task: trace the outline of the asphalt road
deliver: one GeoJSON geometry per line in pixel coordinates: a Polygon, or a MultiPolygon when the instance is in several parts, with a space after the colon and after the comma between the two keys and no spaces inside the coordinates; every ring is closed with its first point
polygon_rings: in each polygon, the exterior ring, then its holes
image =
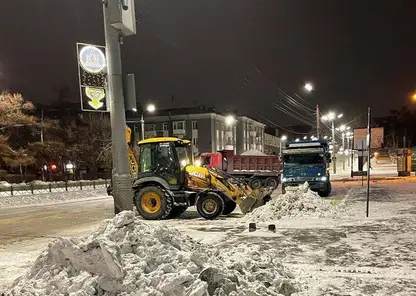
{"type": "MultiPolygon", "coordinates": [[[[414,228],[407,231],[406,237],[395,240],[394,250],[399,249],[402,253],[391,253],[389,257],[384,259],[380,257],[392,243],[388,241],[380,245],[380,241],[384,238],[392,236],[399,236],[394,229],[404,229],[414,214],[414,202],[411,206],[399,203],[387,202],[374,204],[370,207],[379,217],[372,220],[374,224],[368,230],[361,225],[339,226],[339,230],[323,229],[322,225],[333,229],[330,222],[322,222],[317,229],[303,229],[306,225],[278,225],[285,235],[274,238],[263,238],[257,239],[244,236],[239,237],[237,233],[231,234],[226,232],[226,227],[231,228],[236,225],[229,221],[232,217],[225,218],[221,221],[189,220],[197,216],[192,210],[185,215],[184,219],[167,222],[195,238],[212,240],[224,238],[228,244],[237,244],[241,242],[264,243],[269,240],[270,245],[264,244],[270,247],[279,246],[277,251],[291,250],[288,254],[280,254],[286,264],[297,266],[302,262],[310,269],[311,274],[323,273],[327,272],[332,273],[341,267],[350,266],[355,259],[360,259],[359,271],[363,268],[370,268],[384,278],[388,278],[386,273],[391,274],[393,269],[401,272],[407,277],[414,278],[414,272],[409,270],[404,264],[396,267],[391,265],[389,260],[400,255],[404,258],[403,262],[415,262],[412,253],[414,243],[410,243],[414,235],[414,228]],[[383,211],[390,210],[394,205],[405,212],[403,218],[377,222],[385,216],[383,211]],[[319,250],[326,249],[324,253],[314,254],[317,244],[322,242],[324,231],[328,232],[327,244],[320,246],[319,250]],[[339,244],[340,238],[332,236],[338,232],[349,233],[350,241],[339,244]],[[366,250],[371,249],[377,251],[370,259],[367,254],[356,254],[361,249],[366,250]],[[362,237],[373,237],[375,229],[380,232],[374,238],[374,242],[367,240],[362,241],[362,237]],[[321,269],[317,269],[316,262],[325,262],[321,269]],[[392,225],[393,229],[383,229],[387,225],[392,225]],[[338,254],[341,246],[345,255],[338,254]],[[332,250],[338,250],[336,254],[331,254],[332,250]],[[306,237],[307,241],[299,241],[306,237]],[[286,244],[288,248],[280,248],[286,244]],[[374,265],[377,260],[381,262],[374,265]],[[297,250],[296,255],[292,250],[297,250]]],[[[24,274],[42,250],[44,250],[52,239],[59,236],[75,236],[89,234],[102,220],[113,217],[113,203],[111,198],[104,196],[93,200],[79,200],[58,204],[43,206],[30,206],[0,210],[0,293],[5,285],[10,285],[17,276],[24,274]]],[[[372,187],[376,195],[383,197],[383,190],[394,197],[403,193],[412,196],[416,191],[416,182],[399,180],[386,180],[373,183],[372,187]]],[[[334,192],[330,199],[341,199],[347,194],[350,188],[361,188],[361,181],[353,182],[334,182],[333,186],[334,192]]],[[[416,282],[412,280],[410,284],[411,289],[416,289],[416,282]]],[[[402,284],[399,288],[404,291],[407,285],[402,284]]],[[[364,203],[360,202],[360,208],[364,209],[364,203]]],[[[307,278],[312,275],[309,274],[303,277],[307,278]]],[[[345,276],[346,282],[351,280],[345,276]]]]}

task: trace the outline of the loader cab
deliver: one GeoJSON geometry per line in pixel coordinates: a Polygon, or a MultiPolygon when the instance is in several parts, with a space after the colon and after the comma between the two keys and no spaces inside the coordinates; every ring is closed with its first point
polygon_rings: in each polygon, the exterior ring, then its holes
{"type": "Polygon", "coordinates": [[[192,163],[192,154],[190,141],[174,138],[167,137],[165,138],[152,138],[140,141],[138,144],[139,163],[138,178],[143,177],[152,177],[161,178],[166,181],[171,189],[177,189],[181,187],[185,184],[185,166],[192,163]]]}

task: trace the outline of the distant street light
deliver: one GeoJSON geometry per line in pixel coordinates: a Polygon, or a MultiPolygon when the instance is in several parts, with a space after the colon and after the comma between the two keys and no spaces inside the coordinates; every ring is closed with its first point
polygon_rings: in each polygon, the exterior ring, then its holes
{"type": "Polygon", "coordinates": [[[313,85],[311,83],[307,82],[304,86],[305,90],[309,92],[311,92],[313,89],[313,85]]]}
{"type": "Polygon", "coordinates": [[[282,156],[282,143],[286,141],[287,140],[287,136],[283,135],[280,140],[280,146],[279,153],[281,159],[282,156]]]}
{"type": "MultiPolygon", "coordinates": [[[[343,113],[337,114],[333,112],[329,112],[329,113],[323,116],[322,119],[324,121],[329,121],[331,122],[332,132],[332,140],[333,152],[335,152],[335,129],[334,120],[338,118],[338,119],[343,117],[343,113]]],[[[333,165],[333,173],[336,174],[336,164],[335,153],[332,153],[333,165]]]]}
{"type": "Polygon", "coordinates": [[[147,112],[151,113],[155,111],[156,109],[155,105],[151,104],[147,105],[146,109],[142,111],[141,116],[141,121],[140,119],[141,127],[141,135],[143,141],[145,139],[144,126],[144,113],[147,112]]]}
{"type": "Polygon", "coordinates": [[[229,115],[225,118],[225,122],[227,126],[228,126],[232,125],[235,121],[235,120],[234,116],[230,115],[229,115]]]}
{"type": "Polygon", "coordinates": [[[416,101],[416,94],[415,92],[412,96],[412,100],[415,101],[416,101]]]}

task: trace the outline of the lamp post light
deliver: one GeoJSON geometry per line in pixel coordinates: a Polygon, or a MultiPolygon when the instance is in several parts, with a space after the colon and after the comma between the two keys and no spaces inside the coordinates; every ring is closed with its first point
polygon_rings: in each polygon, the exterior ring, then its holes
{"type": "Polygon", "coordinates": [[[314,89],[312,83],[308,82],[306,84],[305,82],[304,89],[308,92],[314,91],[312,90],[314,89]]]}
{"type": "Polygon", "coordinates": [[[151,104],[147,105],[146,109],[142,111],[141,116],[141,121],[140,119],[141,127],[141,135],[143,141],[145,138],[144,117],[144,113],[147,112],[151,113],[155,111],[156,110],[155,105],[151,104]]]}
{"type": "MultiPolygon", "coordinates": [[[[236,146],[234,142],[235,138],[234,131],[234,125],[236,121],[236,119],[233,115],[229,115],[225,117],[225,123],[227,131],[227,133],[231,133],[232,136],[230,137],[226,135],[226,149],[236,151],[236,146]]],[[[223,138],[222,141],[224,141],[223,138]]]]}
{"type": "Polygon", "coordinates": [[[280,140],[280,146],[279,153],[281,159],[282,157],[282,147],[283,141],[284,143],[287,139],[287,136],[283,135],[280,140]]]}
{"type": "Polygon", "coordinates": [[[334,156],[335,154],[335,125],[334,123],[336,119],[339,119],[343,117],[343,113],[337,114],[333,112],[329,112],[329,113],[323,116],[322,119],[324,121],[329,121],[331,122],[332,138],[333,154],[332,152],[333,171],[334,174],[336,174],[336,157],[334,156]]]}

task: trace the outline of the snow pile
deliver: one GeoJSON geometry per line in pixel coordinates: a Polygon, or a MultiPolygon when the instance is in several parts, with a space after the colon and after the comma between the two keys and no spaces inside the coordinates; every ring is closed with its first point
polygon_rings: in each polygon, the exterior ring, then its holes
{"type": "Polygon", "coordinates": [[[340,218],[349,216],[349,212],[346,210],[344,201],[337,205],[331,205],[329,201],[323,199],[315,192],[309,190],[309,185],[306,183],[298,187],[286,188],[286,194],[276,196],[264,206],[257,208],[243,217],[241,219],[245,222],[264,222],[278,220],[282,218],[301,218],[305,217],[318,218],[340,218]]]}
{"type": "Polygon", "coordinates": [[[0,181],[0,187],[9,187],[13,185],[11,184],[6,181],[0,181]]]}
{"type": "Polygon", "coordinates": [[[0,209],[17,207],[33,205],[39,205],[54,204],[78,200],[85,200],[101,198],[110,198],[104,189],[98,189],[94,190],[73,191],[69,192],[56,192],[30,195],[32,194],[23,191],[21,192],[29,195],[16,196],[20,192],[15,192],[14,196],[0,196],[0,209]]]}
{"type": "Polygon", "coordinates": [[[262,152],[258,150],[249,150],[244,152],[240,155],[251,156],[265,156],[267,155],[262,152]]]}
{"type": "Polygon", "coordinates": [[[126,211],[117,215],[114,219],[105,221],[97,230],[87,237],[79,239],[60,238],[51,243],[36,261],[27,275],[16,280],[7,295],[52,295],[85,296],[89,295],[156,296],[207,296],[211,295],[248,296],[265,296],[290,295],[296,292],[297,286],[293,279],[293,275],[277,262],[275,254],[269,254],[255,247],[244,245],[220,250],[212,246],[200,244],[177,230],[161,226],[151,226],[136,218],[133,212],[126,211]]]}

